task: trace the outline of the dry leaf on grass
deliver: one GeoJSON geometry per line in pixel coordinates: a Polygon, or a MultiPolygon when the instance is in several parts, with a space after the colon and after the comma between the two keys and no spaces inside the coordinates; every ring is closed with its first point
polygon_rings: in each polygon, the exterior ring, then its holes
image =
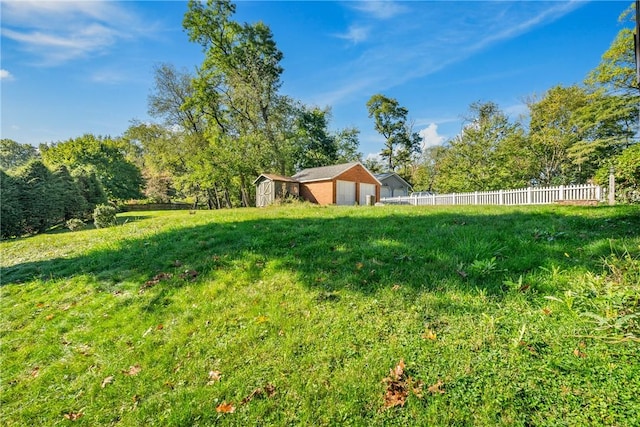
{"type": "Polygon", "coordinates": [[[266,384],[263,389],[259,387],[255,389],[246,397],[241,401],[241,406],[249,402],[255,398],[265,396],[270,399],[275,393],[275,386],[270,384],[266,384]]]}
{"type": "Polygon", "coordinates": [[[223,403],[217,406],[216,408],[216,412],[221,413],[231,413],[235,412],[235,405],[234,407],[232,403],[228,403],[224,402],[223,403]]]}
{"type": "Polygon", "coordinates": [[[207,385],[211,385],[218,381],[220,381],[222,375],[220,371],[215,370],[211,370],[213,371],[210,371],[208,376],[209,380],[207,383],[207,385]]]}
{"type": "Polygon", "coordinates": [[[438,381],[434,384],[428,387],[428,391],[432,394],[443,394],[446,392],[441,388],[444,384],[439,378],[438,381]]]}
{"type": "Polygon", "coordinates": [[[76,421],[84,415],[82,412],[70,412],[65,414],[64,413],[64,418],[71,421],[76,421]]]}
{"type": "Polygon", "coordinates": [[[107,385],[112,383],[114,379],[114,377],[113,376],[109,376],[105,378],[104,378],[101,384],[101,388],[105,388],[106,386],[107,385]]]}
{"type": "Polygon", "coordinates": [[[125,375],[130,376],[134,376],[140,373],[141,369],[140,365],[137,364],[133,366],[130,366],[128,370],[122,370],[122,373],[125,375]]]}

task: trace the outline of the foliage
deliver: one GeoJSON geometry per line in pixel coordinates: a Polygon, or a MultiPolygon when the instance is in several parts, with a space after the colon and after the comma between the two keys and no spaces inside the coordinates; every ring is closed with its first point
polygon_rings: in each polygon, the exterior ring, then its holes
{"type": "Polygon", "coordinates": [[[21,144],[10,139],[2,138],[0,141],[0,169],[5,170],[16,168],[24,165],[30,161],[38,158],[38,153],[37,148],[29,144],[21,144]]]}
{"type": "Polygon", "coordinates": [[[620,155],[613,158],[609,165],[605,165],[599,170],[595,177],[596,182],[602,185],[608,185],[609,179],[610,168],[613,167],[615,180],[616,198],[623,203],[640,203],[640,144],[636,144],[624,150],[620,155]]]}
{"type": "Polygon", "coordinates": [[[78,218],[73,218],[71,219],[70,219],[65,222],[65,226],[71,231],[77,231],[82,229],[86,227],[86,223],[85,222],[78,218]]]}
{"type": "Polygon", "coordinates": [[[94,224],[96,228],[105,228],[117,225],[117,220],[116,215],[117,211],[115,207],[111,205],[107,204],[97,205],[93,213],[94,224]]]}
{"type": "Polygon", "coordinates": [[[637,342],[619,339],[634,331],[630,322],[599,323],[581,313],[589,311],[603,318],[636,307],[640,214],[638,206],[596,207],[411,207],[351,208],[295,206],[263,209],[185,212],[120,213],[124,226],[103,230],[47,234],[0,243],[2,275],[0,330],[3,341],[0,424],[5,425],[55,425],[74,421],[88,425],[467,425],[623,425],[640,418],[640,355],[637,342]],[[571,308],[546,296],[565,300],[567,290],[581,295],[571,308]],[[582,291],[593,283],[593,292],[582,291]]]}
{"type": "Polygon", "coordinates": [[[61,221],[64,217],[65,211],[62,193],[55,176],[40,160],[34,160],[16,171],[16,177],[20,182],[19,186],[18,201],[24,213],[22,224],[22,234],[33,234],[42,232],[61,221]]]}
{"type": "Polygon", "coordinates": [[[22,225],[25,214],[19,200],[19,195],[22,190],[18,180],[4,172],[4,170],[0,169],[0,237],[5,238],[17,236],[22,234],[22,225]]]}
{"type": "Polygon", "coordinates": [[[367,103],[369,117],[374,119],[374,129],[385,138],[385,145],[379,156],[386,160],[387,171],[395,171],[398,166],[405,166],[404,174],[406,178],[407,172],[406,166],[412,161],[412,155],[419,151],[420,136],[413,131],[412,127],[407,118],[408,110],[400,105],[396,99],[389,98],[381,94],[374,94],[367,103]]]}
{"type": "MultiPolygon", "coordinates": [[[[589,73],[585,82],[591,86],[604,86],[609,93],[622,93],[628,96],[638,97],[637,93],[640,88],[636,76],[634,41],[634,34],[632,28],[626,27],[619,31],[608,50],[602,56],[601,61],[597,67],[589,73]]],[[[619,21],[622,23],[626,22],[632,25],[635,25],[635,11],[632,3],[620,16],[619,21]]]]}
{"type": "Polygon", "coordinates": [[[60,196],[63,212],[63,219],[66,221],[75,218],[80,218],[86,215],[89,211],[89,204],[78,184],[73,178],[66,167],[67,166],[61,165],[53,172],[53,178],[56,182],[56,193],[60,196]]]}
{"type": "Polygon", "coordinates": [[[459,192],[482,191],[524,187],[532,180],[531,153],[525,142],[524,132],[519,124],[510,122],[506,115],[492,102],[472,104],[470,108],[472,114],[461,134],[448,143],[444,152],[434,152],[438,156],[437,175],[433,169],[437,166],[432,166],[433,185],[438,192],[459,192]]]}
{"type": "Polygon", "coordinates": [[[42,144],[40,148],[43,160],[46,164],[55,167],[63,165],[73,172],[77,169],[82,169],[94,171],[106,195],[113,200],[124,200],[141,197],[140,190],[143,184],[141,173],[137,166],[126,158],[127,153],[132,149],[125,140],[114,140],[110,138],[97,137],[88,133],[81,137],[48,145],[42,144]]]}

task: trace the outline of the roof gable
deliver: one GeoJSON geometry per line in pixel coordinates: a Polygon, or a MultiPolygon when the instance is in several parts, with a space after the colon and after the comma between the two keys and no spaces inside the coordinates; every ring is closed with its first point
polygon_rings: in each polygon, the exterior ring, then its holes
{"type": "Polygon", "coordinates": [[[298,183],[298,181],[297,180],[290,177],[282,176],[283,175],[273,174],[263,173],[252,183],[255,184],[264,180],[278,181],[285,182],[289,182],[298,183]]]}
{"type": "Polygon", "coordinates": [[[405,180],[396,173],[394,172],[387,172],[383,173],[375,174],[376,179],[378,179],[382,184],[383,182],[384,181],[395,181],[399,184],[408,188],[411,188],[411,185],[405,180]]]}
{"type": "Polygon", "coordinates": [[[300,182],[306,182],[330,180],[334,179],[348,170],[359,165],[377,181],[379,180],[365,167],[359,162],[352,162],[349,163],[327,166],[305,169],[295,174],[292,178],[300,182]]]}

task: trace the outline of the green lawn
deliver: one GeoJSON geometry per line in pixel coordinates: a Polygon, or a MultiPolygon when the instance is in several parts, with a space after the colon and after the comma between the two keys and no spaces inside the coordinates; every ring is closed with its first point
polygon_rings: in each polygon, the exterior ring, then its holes
{"type": "Polygon", "coordinates": [[[117,228],[52,233],[0,243],[2,274],[0,306],[0,425],[155,425],[159,426],[226,425],[583,425],[640,426],[640,207],[356,207],[352,208],[295,206],[243,210],[146,212],[120,215],[117,228]]]}

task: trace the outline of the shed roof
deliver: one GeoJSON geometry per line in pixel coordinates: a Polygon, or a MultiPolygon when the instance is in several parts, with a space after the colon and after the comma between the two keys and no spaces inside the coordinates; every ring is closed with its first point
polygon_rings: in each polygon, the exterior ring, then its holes
{"type": "Polygon", "coordinates": [[[385,173],[374,174],[375,177],[381,182],[390,178],[393,178],[409,188],[411,188],[411,185],[399,175],[397,173],[393,172],[383,172],[385,173]]]}
{"type": "Polygon", "coordinates": [[[334,179],[346,171],[358,165],[362,166],[374,179],[378,180],[370,171],[359,162],[348,163],[328,166],[304,169],[291,177],[301,182],[306,182],[330,180],[334,179]]]}
{"type": "Polygon", "coordinates": [[[264,179],[267,179],[272,181],[291,182],[298,183],[296,182],[300,182],[290,177],[288,177],[276,174],[263,173],[252,183],[255,184],[264,179]]]}

